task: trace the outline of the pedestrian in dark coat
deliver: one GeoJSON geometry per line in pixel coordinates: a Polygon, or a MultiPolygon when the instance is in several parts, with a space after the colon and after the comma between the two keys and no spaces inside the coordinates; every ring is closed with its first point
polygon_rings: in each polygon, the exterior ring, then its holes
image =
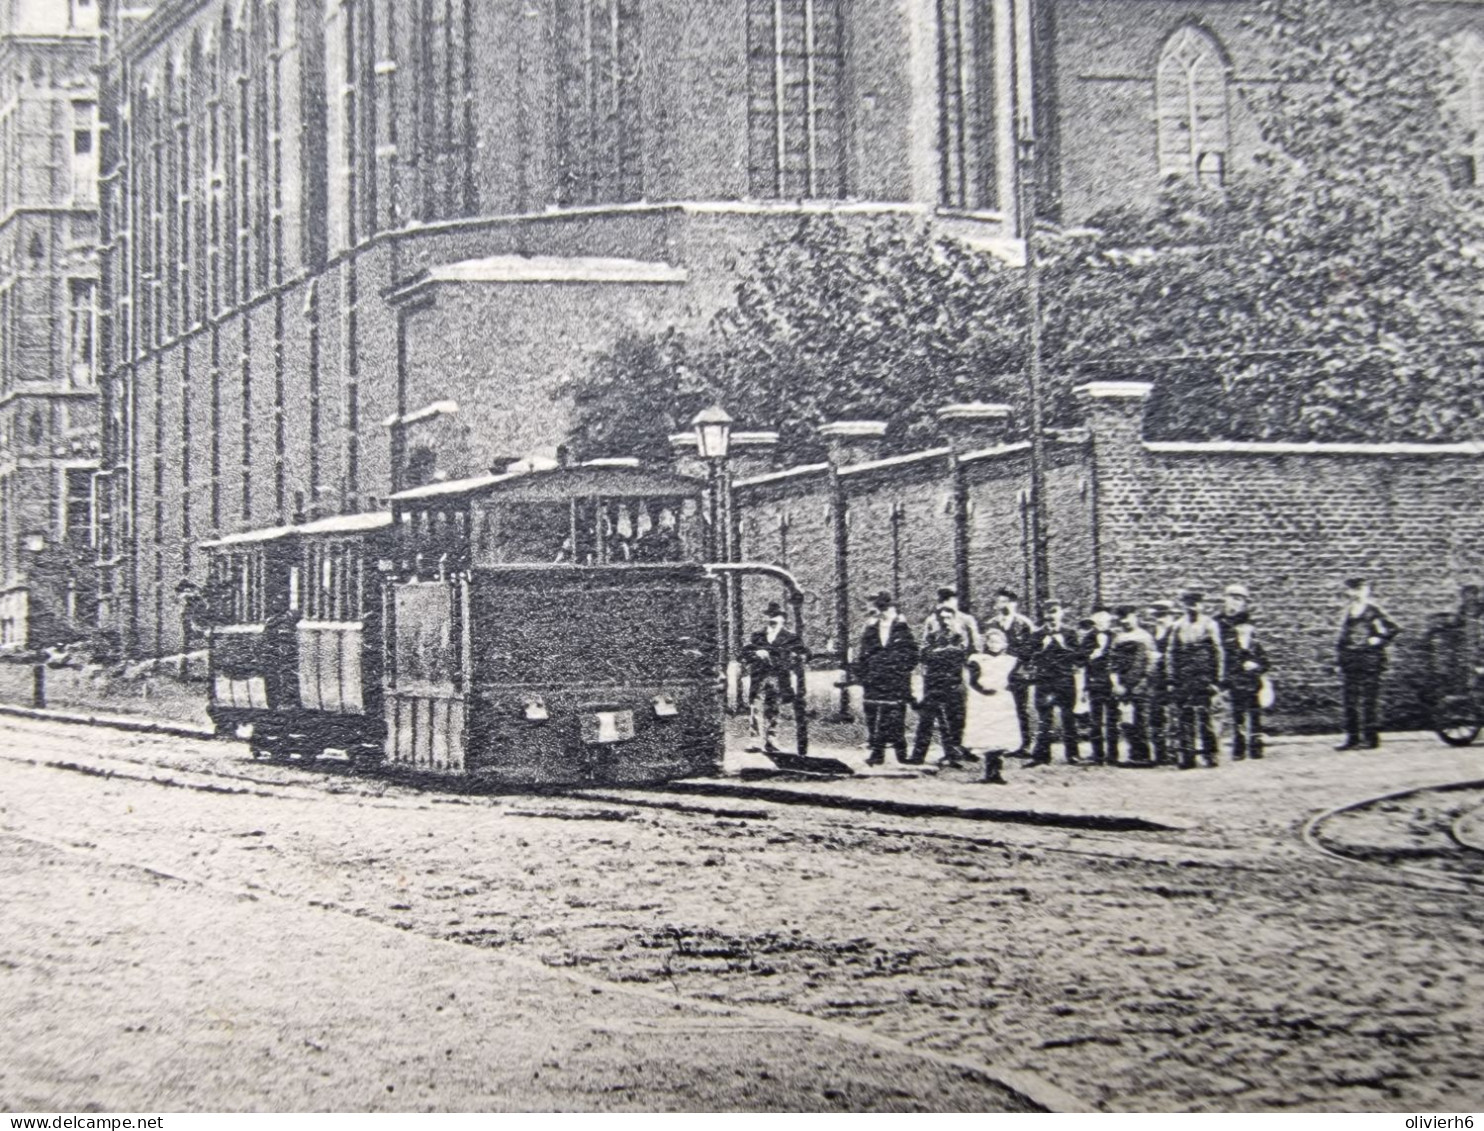
{"type": "Polygon", "coordinates": [[[883,590],[872,599],[866,626],[861,636],[856,658],[857,677],[862,686],[865,718],[869,739],[869,764],[882,765],[886,746],[894,747],[898,762],[908,762],[905,734],[905,713],[912,696],[911,677],[918,660],[918,646],[909,625],[899,616],[893,596],[883,590]]]}
{"type": "Polygon", "coordinates": [[[1032,764],[1049,764],[1051,739],[1055,718],[1059,713],[1065,756],[1068,763],[1079,762],[1076,722],[1074,713],[1077,695],[1077,675],[1082,659],[1081,643],[1075,630],[1064,623],[1064,610],[1059,602],[1051,601],[1045,606],[1046,621],[1037,634],[1036,649],[1033,656],[1039,725],[1032,764]]]}
{"type": "Polygon", "coordinates": [[[1202,756],[1209,767],[1217,764],[1217,742],[1211,715],[1211,697],[1225,680],[1225,662],[1219,625],[1201,610],[1203,593],[1188,589],[1180,597],[1186,613],[1175,625],[1170,636],[1169,673],[1173,698],[1179,713],[1179,737],[1180,769],[1195,767],[1195,742],[1199,733],[1202,756]]]}
{"type": "Polygon", "coordinates": [[[798,710],[798,690],[795,685],[795,670],[798,661],[806,652],[798,635],[784,627],[785,620],[783,607],[774,601],[765,610],[766,625],[751,636],[745,658],[748,664],[749,679],[750,728],[753,737],[762,740],[762,750],[772,753],[778,751],[775,744],[781,707],[785,703],[798,710]]]}
{"type": "Polygon", "coordinates": [[[1232,757],[1235,761],[1247,758],[1259,759],[1263,757],[1259,695],[1263,677],[1270,667],[1265,651],[1255,637],[1255,628],[1247,612],[1241,611],[1230,615],[1227,623],[1231,631],[1230,644],[1226,651],[1227,683],[1231,698],[1233,721],[1232,757]]]}
{"type": "MultiPolygon", "coordinates": [[[[1033,656],[1038,644],[1036,627],[1030,619],[1018,612],[1018,594],[1007,588],[1000,588],[995,595],[995,614],[984,626],[985,631],[996,626],[1006,637],[1008,654],[1016,660],[1009,678],[1009,691],[1014,704],[1023,744],[1029,743],[1032,732],[1029,707],[1031,686],[1033,681],[1033,656]]],[[[1023,747],[1015,754],[1024,754],[1023,747]]]]}
{"type": "Polygon", "coordinates": [[[924,764],[934,729],[938,730],[944,753],[942,765],[955,766],[962,764],[964,754],[962,740],[965,716],[964,666],[972,647],[972,638],[959,619],[960,614],[953,606],[945,603],[937,608],[935,627],[925,634],[920,654],[924,669],[923,695],[918,705],[919,716],[911,758],[913,764],[924,764]]]}
{"type": "Polygon", "coordinates": [[[1092,627],[1085,633],[1081,642],[1085,675],[1085,687],[1091,715],[1092,763],[1117,763],[1119,750],[1118,711],[1111,678],[1112,650],[1114,635],[1111,611],[1099,605],[1091,614],[1092,627]]]}
{"type": "Polygon", "coordinates": [[[1388,646],[1401,629],[1372,600],[1368,580],[1353,577],[1345,582],[1347,602],[1337,642],[1338,662],[1342,680],[1346,740],[1336,749],[1349,750],[1362,748],[1373,749],[1379,747],[1378,702],[1381,678],[1386,666],[1388,646]]]}

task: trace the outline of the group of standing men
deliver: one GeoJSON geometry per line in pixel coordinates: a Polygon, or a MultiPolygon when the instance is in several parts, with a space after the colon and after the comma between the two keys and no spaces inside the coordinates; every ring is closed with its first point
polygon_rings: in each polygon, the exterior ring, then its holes
{"type": "MultiPolygon", "coordinates": [[[[934,611],[916,634],[899,612],[893,595],[884,591],[872,597],[852,664],[851,681],[861,684],[871,764],[882,764],[889,747],[902,764],[921,764],[936,733],[949,766],[983,755],[987,780],[995,781],[1002,756],[1028,753],[1031,765],[1049,763],[1057,734],[1068,762],[1082,762],[1078,718],[1086,715],[1092,764],[1176,764],[1183,769],[1216,765],[1218,748],[1214,711],[1230,709],[1232,760],[1263,757],[1262,710],[1271,703],[1270,663],[1249,613],[1250,594],[1242,584],[1226,586],[1220,612],[1209,616],[1203,592],[1186,588],[1175,602],[1156,602],[1148,608],[1148,629],[1137,606],[1097,607],[1078,625],[1070,624],[1063,604],[1048,600],[1040,626],[1019,612],[1018,596],[1006,587],[996,591],[994,615],[982,624],[961,608],[955,589],[940,588],[934,611]],[[908,753],[907,708],[916,707],[918,726],[908,753]],[[988,700],[998,692],[990,676],[1003,677],[1002,703],[988,700]],[[920,692],[914,693],[913,676],[922,667],[920,692]]],[[[1346,737],[1341,750],[1378,746],[1376,703],[1386,650],[1399,629],[1372,601],[1365,579],[1346,581],[1346,605],[1337,647],[1344,690],[1346,737]]],[[[771,747],[780,703],[793,700],[792,683],[775,676],[802,645],[783,625],[781,607],[768,608],[768,627],[753,636],[750,659],[755,722],[771,747]]]]}

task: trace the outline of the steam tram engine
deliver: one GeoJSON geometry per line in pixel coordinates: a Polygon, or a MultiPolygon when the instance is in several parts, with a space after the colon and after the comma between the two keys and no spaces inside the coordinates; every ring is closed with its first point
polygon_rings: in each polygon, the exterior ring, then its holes
{"type": "Polygon", "coordinates": [[[250,727],[255,754],[312,758],[328,748],[373,757],[410,772],[466,776],[514,785],[645,782],[718,772],[723,747],[719,633],[719,583],[703,563],[702,485],[694,479],[620,464],[509,472],[419,487],[393,496],[391,513],[357,515],[227,537],[211,543],[211,714],[221,731],[250,727]]]}

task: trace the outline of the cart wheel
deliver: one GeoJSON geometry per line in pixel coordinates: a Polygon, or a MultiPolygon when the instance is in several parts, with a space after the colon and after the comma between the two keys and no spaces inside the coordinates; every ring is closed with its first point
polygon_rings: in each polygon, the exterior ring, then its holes
{"type": "Polygon", "coordinates": [[[1452,747],[1466,747],[1473,743],[1484,728],[1481,724],[1456,723],[1451,725],[1438,728],[1436,732],[1443,742],[1452,747]]]}

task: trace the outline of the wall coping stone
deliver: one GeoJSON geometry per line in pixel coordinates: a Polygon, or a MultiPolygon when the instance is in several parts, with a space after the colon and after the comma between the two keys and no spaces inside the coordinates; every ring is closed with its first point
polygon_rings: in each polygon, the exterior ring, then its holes
{"type": "Polygon", "coordinates": [[[877,421],[836,421],[823,424],[818,427],[818,434],[824,438],[838,439],[877,438],[884,436],[887,426],[885,422],[877,421]]]}
{"type": "Polygon", "coordinates": [[[749,477],[737,479],[733,484],[734,488],[742,488],[783,481],[793,478],[798,478],[827,473],[831,465],[827,462],[799,466],[749,477]]]}
{"type": "Polygon", "coordinates": [[[1073,391],[1079,395],[1092,399],[1146,399],[1152,391],[1153,385],[1149,382],[1127,381],[1093,381],[1078,387],[1073,391]]]}
{"type": "Polygon", "coordinates": [[[1013,414],[1012,406],[1007,404],[974,402],[944,405],[935,411],[939,421],[958,420],[996,420],[1007,419],[1013,414]]]}
{"type": "Polygon", "coordinates": [[[1363,443],[1222,441],[1144,441],[1143,446],[1147,451],[1166,454],[1300,455],[1440,456],[1484,456],[1484,441],[1450,442],[1397,442],[1363,443]]]}
{"type": "Polygon", "coordinates": [[[860,463],[841,468],[840,473],[841,477],[850,476],[942,458],[951,454],[952,448],[946,446],[860,463]]]}

